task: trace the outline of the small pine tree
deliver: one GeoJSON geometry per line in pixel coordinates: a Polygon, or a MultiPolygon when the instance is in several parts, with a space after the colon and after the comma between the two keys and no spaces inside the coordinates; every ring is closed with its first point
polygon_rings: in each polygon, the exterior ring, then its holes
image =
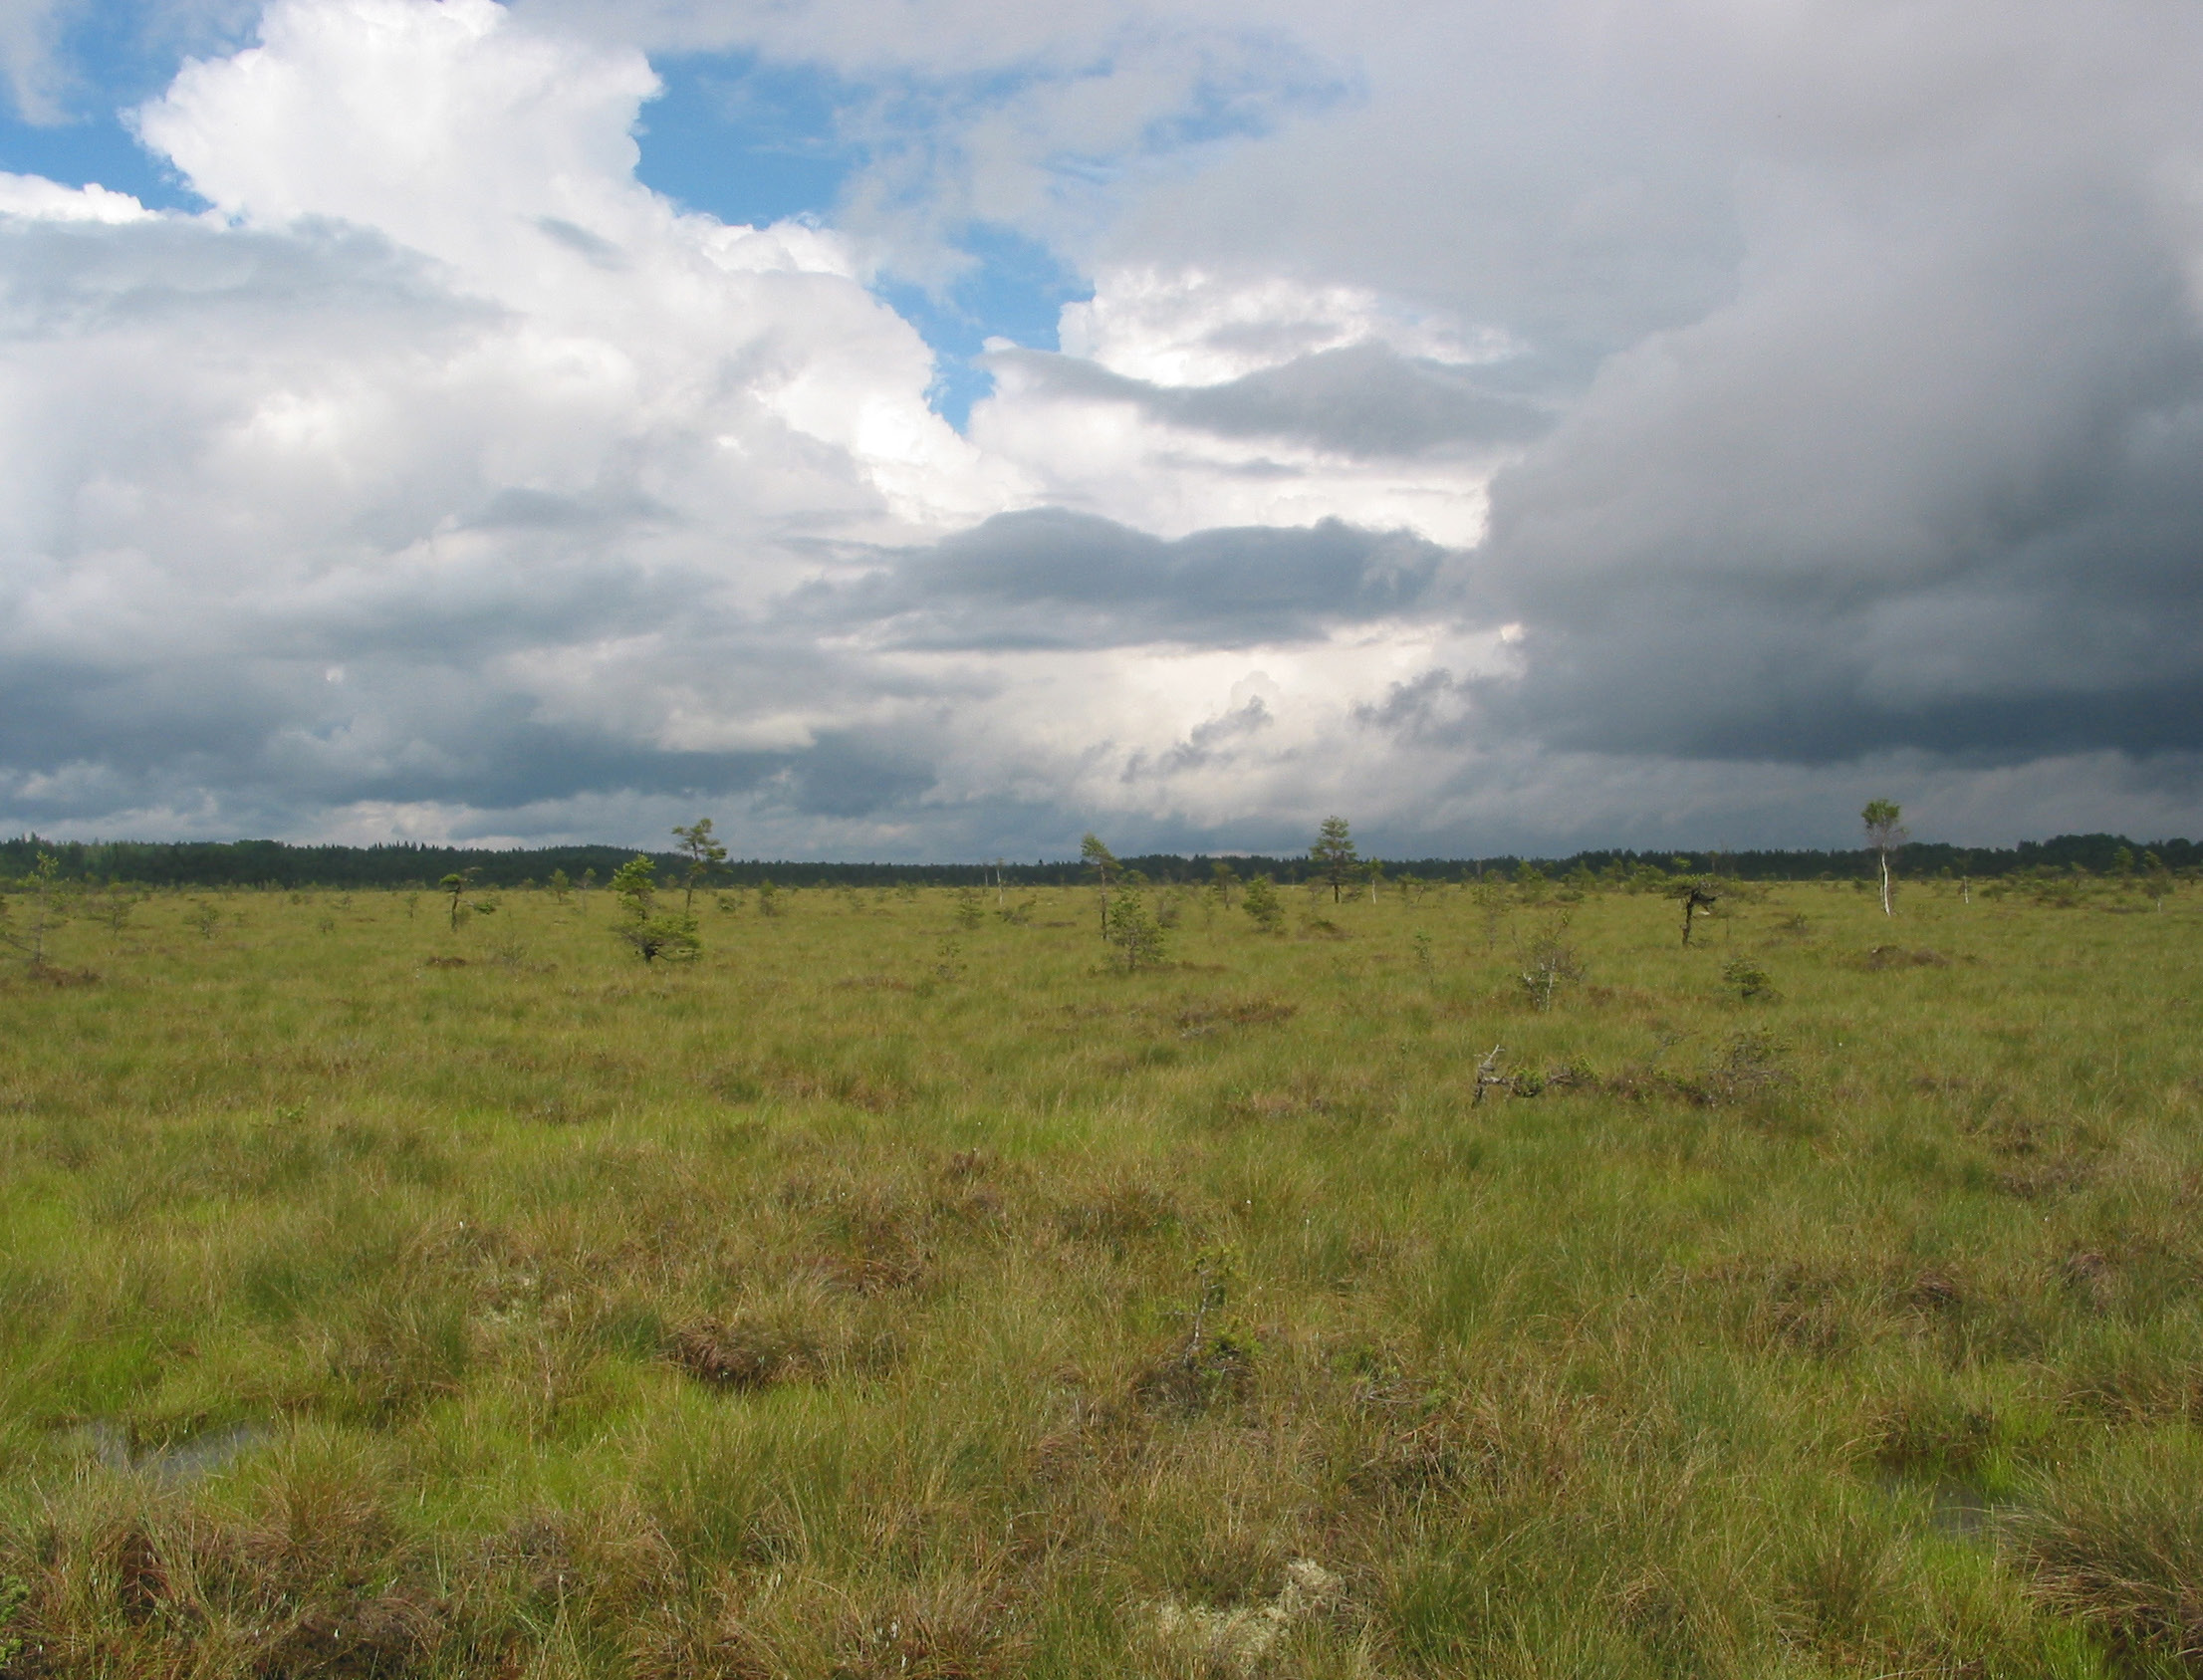
{"type": "Polygon", "coordinates": [[[1162,927],[1150,916],[1140,892],[1126,888],[1111,902],[1106,927],[1106,938],[1122,955],[1127,972],[1159,964],[1165,956],[1166,935],[1162,927]]]}
{"type": "Polygon", "coordinates": [[[1271,875],[1264,873],[1255,876],[1245,884],[1242,896],[1242,907],[1262,932],[1274,932],[1283,924],[1285,908],[1277,893],[1271,875]]]}
{"type": "Polygon", "coordinates": [[[145,896],[118,882],[110,881],[105,888],[86,899],[85,907],[89,913],[106,924],[112,935],[119,938],[126,929],[137,905],[145,896]]]}
{"type": "Polygon", "coordinates": [[[1509,902],[1504,882],[1495,874],[1491,876],[1479,876],[1471,888],[1471,896],[1483,920],[1487,953],[1495,950],[1509,902]]]}
{"type": "Polygon", "coordinates": [[[27,915],[19,925],[12,921],[5,898],[0,898],[0,940],[21,955],[34,975],[45,967],[47,944],[52,933],[69,919],[75,908],[72,886],[62,878],[60,861],[52,852],[40,848],[32,873],[18,885],[27,902],[27,915]]]}
{"type": "Polygon", "coordinates": [[[671,832],[679,843],[678,848],[689,860],[684,884],[683,914],[692,912],[694,892],[727,857],[727,847],[715,840],[712,819],[704,816],[688,827],[674,826],[671,832]]]}
{"type": "Polygon", "coordinates": [[[2162,911],[2165,897],[2170,894],[2173,884],[2171,874],[2154,850],[2144,852],[2142,862],[2142,875],[2143,889],[2157,911],[2162,911]]]}
{"type": "Polygon", "coordinates": [[[1356,873],[1358,858],[1347,821],[1337,815],[1326,818],[1320,827],[1319,837],[1310,849],[1311,860],[1316,864],[1321,879],[1333,887],[1335,903],[1341,902],[1344,889],[1356,873]]]}
{"type": "Polygon", "coordinates": [[[1221,907],[1227,910],[1231,907],[1231,893],[1234,886],[1238,885],[1238,878],[1230,863],[1223,859],[1215,859],[1211,866],[1211,887],[1216,894],[1221,907]]]}
{"type": "Polygon", "coordinates": [[[687,911],[660,913],[656,903],[655,863],[647,856],[636,855],[614,873],[611,886],[619,907],[612,932],[648,964],[657,960],[680,961],[693,959],[701,949],[694,919],[687,911]]]}

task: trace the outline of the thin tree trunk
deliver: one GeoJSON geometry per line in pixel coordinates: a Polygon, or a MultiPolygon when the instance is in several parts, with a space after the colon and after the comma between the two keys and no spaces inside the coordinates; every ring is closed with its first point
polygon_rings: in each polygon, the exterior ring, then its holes
{"type": "Polygon", "coordinates": [[[1885,916],[1893,916],[1891,899],[1891,880],[1887,854],[1885,850],[1879,854],[1881,903],[1885,916]]]}

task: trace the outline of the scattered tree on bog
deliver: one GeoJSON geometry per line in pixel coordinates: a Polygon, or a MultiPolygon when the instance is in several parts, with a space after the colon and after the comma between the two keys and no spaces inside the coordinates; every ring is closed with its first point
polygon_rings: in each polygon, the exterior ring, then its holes
{"type": "Polygon", "coordinates": [[[714,838],[712,819],[702,816],[691,827],[674,826],[671,832],[678,841],[678,849],[688,862],[684,885],[683,913],[692,912],[694,892],[728,856],[727,847],[714,838]]]}
{"type": "Polygon", "coordinates": [[[1211,863],[1211,884],[1223,909],[1231,908],[1231,894],[1233,887],[1239,884],[1237,875],[1229,862],[1218,858],[1211,863]]]}
{"type": "Polygon", "coordinates": [[[450,895],[449,914],[451,930],[456,932],[459,926],[462,907],[483,916],[494,914],[499,906],[495,895],[476,899],[470,904],[463,902],[466,893],[473,888],[479,871],[471,867],[466,870],[445,875],[439,883],[440,889],[450,895]]]}
{"type": "Polygon", "coordinates": [[[1326,818],[1320,828],[1319,837],[1311,847],[1310,857],[1317,867],[1320,878],[1332,886],[1336,904],[1341,901],[1345,887],[1354,878],[1358,867],[1358,858],[1347,821],[1336,815],[1326,818]]]}
{"type": "Polygon", "coordinates": [[[1165,956],[1165,931],[1147,911],[1141,893],[1128,887],[1119,893],[1111,905],[1105,930],[1108,941],[1118,949],[1129,972],[1159,964],[1165,956]]]}
{"type": "Polygon", "coordinates": [[[1683,906],[1682,944],[1687,947],[1691,942],[1695,917],[1702,912],[1709,912],[1717,906],[1720,896],[1718,880],[1710,876],[1678,882],[1673,891],[1683,906]]]}
{"type": "Polygon", "coordinates": [[[1285,913],[1284,906],[1277,894],[1272,878],[1266,873],[1257,875],[1247,882],[1243,892],[1242,907],[1259,929],[1265,932],[1274,932],[1282,923],[1285,913]]]}
{"type": "Polygon", "coordinates": [[[11,916],[6,899],[0,897],[0,941],[23,957],[33,974],[45,968],[47,945],[53,932],[70,918],[75,907],[73,887],[61,877],[58,859],[51,852],[40,850],[34,870],[21,887],[27,910],[20,922],[11,916]]]}
{"type": "Polygon", "coordinates": [[[449,905],[448,909],[450,930],[457,932],[463,896],[475,871],[469,870],[450,872],[443,876],[439,884],[441,890],[449,894],[449,905]]]}
{"type": "Polygon", "coordinates": [[[647,856],[637,855],[615,872],[610,885],[619,906],[613,929],[615,936],[649,964],[657,960],[682,961],[694,958],[701,949],[694,918],[685,911],[660,913],[656,903],[655,863],[647,856]]]}
{"type": "Polygon", "coordinates": [[[1082,838],[1081,855],[1084,866],[1095,870],[1099,882],[1101,928],[1104,939],[1109,936],[1109,889],[1112,878],[1120,871],[1118,861],[1105,843],[1092,831],[1082,838]]]}
{"type": "Polygon", "coordinates": [[[1877,853],[1878,862],[1881,906],[1885,915],[1893,915],[1890,857],[1892,852],[1902,846],[1909,837],[1901,822],[1901,807],[1895,802],[1877,799],[1868,803],[1862,810],[1861,817],[1869,847],[1877,853]]]}

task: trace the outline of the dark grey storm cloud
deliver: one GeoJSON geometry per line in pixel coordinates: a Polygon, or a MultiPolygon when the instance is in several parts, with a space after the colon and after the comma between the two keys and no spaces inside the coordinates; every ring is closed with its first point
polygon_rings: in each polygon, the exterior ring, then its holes
{"type": "Polygon", "coordinates": [[[1057,508],[1001,515],[929,549],[894,556],[891,565],[847,588],[814,588],[789,604],[800,620],[866,626],[892,646],[931,649],[1087,648],[1156,643],[1238,646],[1312,638],[1339,624],[1371,621],[1415,610],[1427,600],[1449,552],[1409,533],[1367,531],[1330,519],[1308,529],[1262,527],[1204,531],[1168,542],[1099,517],[1057,508]]]}
{"type": "Polygon", "coordinates": [[[1368,343],[1305,356],[1219,383],[1177,387],[1131,378],[1089,361],[1026,349],[996,352],[990,360],[1016,369],[1041,393],[1127,404],[1164,423],[1224,437],[1283,439],[1360,458],[1411,457],[1435,450],[1490,450],[1527,441],[1549,427],[1551,411],[1501,387],[1488,371],[1402,356],[1382,344],[1368,343]]]}
{"type": "MultiPolygon", "coordinates": [[[[1415,611],[1430,596],[1449,553],[1421,539],[1327,522],[1310,529],[1216,530],[1167,543],[1094,516],[1051,510],[1001,516],[931,547],[894,552],[854,586],[810,586],[757,612],[713,607],[708,578],[691,570],[651,574],[610,564],[594,546],[620,508],[505,491],[460,527],[521,537],[538,548],[531,568],[452,573],[441,590],[417,577],[373,587],[312,589],[160,648],[57,650],[0,663],[0,757],[16,778],[8,803],[26,821],[54,826],[121,809],[175,808],[209,788],[253,791],[228,809],[440,803],[503,811],[594,797],[752,798],[806,817],[850,821],[913,809],[937,784],[936,761],[954,741],[945,709],[968,697],[955,678],[896,678],[818,642],[822,630],[901,649],[1102,648],[1162,642],[1209,646],[1312,639],[1334,627],[1415,611]],[[676,690],[707,686],[733,712],[786,703],[828,708],[869,698],[920,702],[932,720],[825,728],[790,746],[705,752],[655,745],[619,716],[547,715],[524,683],[499,673],[505,657],[583,658],[602,637],[648,639],[644,673],[676,690]]],[[[1202,725],[1152,767],[1172,774],[1214,763],[1274,722],[1260,699],[1202,725]]]]}
{"type": "MultiPolygon", "coordinates": [[[[1560,428],[1495,479],[1490,534],[1472,567],[1476,610],[1526,625],[1518,673],[1467,684],[1477,703],[1453,725],[1573,750],[1638,756],[1829,765],[1901,749],[1977,764],[2100,749],[2145,758],[2203,751],[2203,352],[2186,227],[2132,185],[2079,170],[2006,179],[1987,171],[1944,180],[1940,215],[1895,195],[1835,236],[1819,221],[1810,240],[1773,242],[1751,292],[1690,329],[1657,337],[1612,360],[1560,428]]],[[[1402,729],[1430,728],[1430,711],[1405,690],[1393,702],[1402,729]]]]}
{"type": "Polygon", "coordinates": [[[846,818],[863,817],[907,805],[932,787],[935,778],[921,744],[904,731],[897,737],[852,730],[823,732],[805,751],[789,755],[781,775],[793,807],[806,815],[846,818]]]}
{"type": "MultiPolygon", "coordinates": [[[[808,815],[855,818],[909,804],[931,785],[933,743],[909,729],[838,729],[785,749],[683,750],[650,743],[610,719],[544,718],[533,698],[455,664],[369,655],[347,672],[342,688],[326,683],[319,664],[181,665],[105,674],[54,662],[0,672],[0,756],[11,772],[10,803],[21,820],[49,826],[88,821],[119,809],[187,809],[210,789],[229,790],[229,809],[274,814],[310,805],[444,803],[504,811],[589,797],[720,799],[748,794],[808,815]]],[[[760,688],[787,694],[848,692],[853,674],[800,651],[787,652],[722,625],[707,626],[680,662],[699,667],[733,658],[749,666],[760,688]]]]}

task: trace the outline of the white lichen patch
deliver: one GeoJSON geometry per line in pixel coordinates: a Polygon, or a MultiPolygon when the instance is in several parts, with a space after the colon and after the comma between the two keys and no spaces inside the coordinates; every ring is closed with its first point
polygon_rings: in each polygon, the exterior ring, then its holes
{"type": "Polygon", "coordinates": [[[1209,1665],[1241,1674],[1254,1674],[1268,1655],[1294,1626],[1337,1603],[1344,1590],[1343,1577],[1306,1558],[1289,1563],[1283,1588],[1268,1602],[1225,1609],[1165,1598],[1151,1606],[1153,1632],[1163,1644],[1209,1665]]]}

